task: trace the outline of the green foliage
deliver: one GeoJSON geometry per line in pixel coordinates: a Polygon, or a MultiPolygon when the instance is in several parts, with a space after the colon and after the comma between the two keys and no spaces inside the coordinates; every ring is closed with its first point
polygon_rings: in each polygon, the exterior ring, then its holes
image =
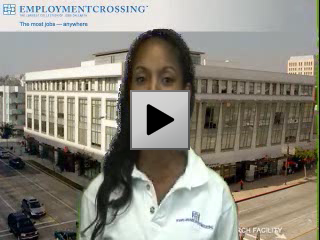
{"type": "Polygon", "coordinates": [[[317,154],[317,153],[316,149],[312,150],[305,150],[297,147],[295,150],[295,154],[294,156],[302,160],[312,159],[316,158],[317,154]]]}

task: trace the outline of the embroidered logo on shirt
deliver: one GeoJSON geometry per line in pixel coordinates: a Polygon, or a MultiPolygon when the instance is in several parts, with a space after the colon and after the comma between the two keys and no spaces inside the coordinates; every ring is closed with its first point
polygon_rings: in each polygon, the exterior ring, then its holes
{"type": "Polygon", "coordinates": [[[193,219],[198,222],[199,222],[200,218],[200,213],[195,211],[192,211],[192,219],[193,219]]]}
{"type": "Polygon", "coordinates": [[[212,229],[213,231],[213,226],[211,225],[206,225],[200,222],[200,213],[195,211],[192,211],[192,218],[188,218],[176,219],[176,222],[193,222],[199,225],[200,227],[208,229],[212,229]]]}

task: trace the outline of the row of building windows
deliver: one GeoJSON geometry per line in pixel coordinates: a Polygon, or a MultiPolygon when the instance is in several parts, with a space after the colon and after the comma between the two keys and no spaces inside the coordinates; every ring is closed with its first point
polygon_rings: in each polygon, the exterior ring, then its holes
{"type": "MultiPolygon", "coordinates": [[[[251,148],[255,137],[255,147],[262,147],[267,145],[268,137],[271,133],[271,145],[281,144],[283,133],[285,127],[284,139],[285,143],[292,143],[297,141],[298,127],[300,123],[299,141],[306,141],[310,140],[310,136],[313,117],[313,103],[257,103],[249,102],[237,103],[228,102],[222,103],[214,102],[212,103],[205,103],[205,108],[203,113],[204,117],[201,126],[201,151],[215,151],[218,139],[218,127],[221,123],[221,138],[220,142],[222,151],[233,150],[235,146],[236,136],[238,125],[238,117],[240,122],[239,130],[239,149],[251,148]],[[222,118],[220,120],[220,108],[222,107],[222,118]],[[254,137],[254,128],[256,124],[256,134],[254,137]]],[[[196,110],[192,117],[191,124],[190,139],[191,147],[195,147],[197,121],[198,121],[198,112],[196,110]]]]}
{"type": "Polygon", "coordinates": [[[311,67],[305,67],[303,68],[290,68],[287,70],[292,71],[311,71],[314,69],[311,67]]]}
{"type": "MultiPolygon", "coordinates": [[[[117,111],[117,100],[115,99],[110,99],[106,100],[106,114],[105,118],[109,120],[114,120],[116,119],[117,111]]],[[[57,97],[57,118],[60,119],[64,119],[64,98],[62,97],[57,97]]],[[[52,113],[52,117],[54,118],[54,98],[53,96],[49,96],[49,115],[50,117],[52,113]]],[[[46,116],[46,96],[42,96],[41,99],[41,111],[43,116],[46,116]]],[[[34,112],[35,116],[38,114],[39,110],[39,96],[34,96],[34,112]]],[[[73,98],[67,98],[67,106],[74,112],[75,99],[73,98]]],[[[27,109],[32,109],[32,96],[28,95],[30,96],[27,96],[27,109]]],[[[84,99],[80,97],[79,102],[79,107],[84,100],[84,99]]],[[[81,112],[82,108],[79,108],[79,112],[81,112]]]]}
{"type": "Polygon", "coordinates": [[[219,80],[215,80],[201,79],[200,93],[209,93],[209,81],[211,81],[211,93],[215,94],[217,93],[246,94],[253,94],[260,95],[258,94],[271,95],[283,95],[308,96],[312,96],[313,86],[311,85],[286,84],[278,83],[265,83],[253,82],[237,81],[219,80]],[[299,92],[299,88],[302,90],[299,92]],[[279,93],[276,91],[279,90],[279,93]]]}
{"type": "Polygon", "coordinates": [[[312,76],[315,74],[312,72],[290,72],[287,74],[291,74],[304,75],[312,76]]]}
{"type": "MultiPolygon", "coordinates": [[[[75,98],[67,98],[67,113],[65,116],[64,101],[64,97],[57,97],[57,104],[56,114],[57,118],[57,137],[63,139],[65,134],[64,127],[64,121],[66,115],[67,117],[67,140],[73,142],[75,141],[75,98]]],[[[101,117],[101,99],[92,99],[91,104],[91,146],[97,148],[101,148],[101,119],[105,117],[101,117]]],[[[83,145],[87,145],[87,131],[88,133],[87,121],[88,113],[87,98],[79,98],[79,113],[78,136],[78,142],[83,145]]],[[[49,96],[49,135],[54,136],[55,118],[55,109],[54,104],[55,102],[54,97],[49,96]]],[[[111,120],[115,120],[117,115],[116,100],[106,100],[106,114],[105,118],[111,120]]],[[[41,132],[45,134],[47,133],[46,124],[47,119],[46,116],[46,106],[47,96],[41,96],[41,132]]],[[[33,113],[34,117],[34,131],[39,131],[39,96],[34,96],[34,109],[33,113]]],[[[117,130],[111,127],[106,127],[106,142],[107,148],[112,138],[117,130]]],[[[27,128],[32,129],[32,113],[27,113],[27,128]]],[[[31,96],[27,96],[28,102],[32,101],[31,96]]],[[[27,106],[31,109],[31,104],[27,106]]]]}
{"type": "Polygon", "coordinates": [[[26,87],[27,91],[82,91],[86,91],[115,92],[118,90],[117,87],[118,78],[99,78],[97,79],[87,79],[73,80],[39,81],[30,81],[26,83],[26,87]]]}
{"type": "Polygon", "coordinates": [[[302,66],[313,66],[313,62],[311,61],[307,61],[305,62],[289,62],[289,67],[302,66]]]}

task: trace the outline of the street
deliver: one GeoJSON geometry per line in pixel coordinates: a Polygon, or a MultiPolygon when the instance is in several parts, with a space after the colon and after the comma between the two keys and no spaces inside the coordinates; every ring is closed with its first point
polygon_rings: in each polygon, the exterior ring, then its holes
{"type": "Polygon", "coordinates": [[[246,233],[245,238],[246,239],[250,240],[255,238],[259,229],[261,233],[261,240],[278,239],[284,239],[307,240],[316,239],[317,227],[316,218],[317,214],[316,199],[316,182],[311,181],[307,183],[270,194],[242,202],[238,203],[239,211],[240,225],[246,233]]]}
{"type": "Polygon", "coordinates": [[[32,196],[37,198],[45,206],[47,214],[38,220],[33,220],[36,222],[35,225],[39,232],[39,239],[53,239],[54,231],[59,230],[76,230],[77,212],[81,192],[68,186],[61,182],[41,172],[27,163],[25,168],[21,170],[16,170],[10,167],[7,159],[0,159],[0,239],[17,239],[8,231],[7,218],[9,213],[21,211],[21,201],[23,197],[32,196]]]}
{"type": "MultiPolygon", "coordinates": [[[[17,239],[8,231],[7,220],[8,213],[19,211],[22,198],[30,195],[39,199],[45,205],[47,212],[47,216],[35,221],[40,234],[40,239],[53,239],[53,233],[57,230],[76,230],[77,211],[80,198],[81,192],[40,171],[27,162],[25,169],[21,170],[16,170],[10,167],[7,159],[0,159],[0,240],[5,239],[17,239]]],[[[261,235],[261,240],[281,239],[310,240],[316,239],[316,181],[312,180],[307,183],[238,203],[240,230],[246,233],[245,240],[252,240],[256,239],[257,233],[260,229],[261,235]]],[[[267,183],[270,187],[271,182],[267,183]]]]}

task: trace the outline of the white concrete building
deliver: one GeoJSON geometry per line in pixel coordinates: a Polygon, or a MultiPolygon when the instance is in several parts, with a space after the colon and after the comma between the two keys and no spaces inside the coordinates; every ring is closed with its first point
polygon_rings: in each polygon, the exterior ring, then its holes
{"type": "Polygon", "coordinates": [[[14,124],[15,128],[22,131],[25,125],[25,91],[24,87],[20,86],[0,86],[0,118],[1,116],[0,122],[6,123],[10,123],[14,124]]]}
{"type": "MultiPolygon", "coordinates": [[[[191,123],[190,142],[195,151],[202,156],[206,163],[217,170],[226,178],[234,177],[238,168],[243,172],[248,167],[242,163],[259,159],[269,158],[276,159],[281,157],[289,145],[291,150],[296,146],[312,148],[313,134],[313,102],[312,93],[315,82],[314,77],[299,75],[208,66],[203,66],[203,53],[193,52],[192,56],[196,66],[196,104],[191,123]]],[[[27,104],[25,133],[40,142],[58,148],[68,147],[71,152],[84,151],[94,154],[95,158],[101,161],[116,130],[116,105],[119,85],[122,77],[127,50],[122,50],[106,53],[95,54],[93,61],[81,62],[81,67],[26,73],[26,100],[27,104]]],[[[282,162],[274,161],[269,166],[271,172],[277,172],[282,162]]]]}
{"type": "Polygon", "coordinates": [[[315,75],[315,69],[318,63],[317,64],[316,57],[313,55],[307,55],[303,56],[293,56],[288,60],[287,67],[287,73],[290,74],[297,74],[313,76],[315,75]]]}

